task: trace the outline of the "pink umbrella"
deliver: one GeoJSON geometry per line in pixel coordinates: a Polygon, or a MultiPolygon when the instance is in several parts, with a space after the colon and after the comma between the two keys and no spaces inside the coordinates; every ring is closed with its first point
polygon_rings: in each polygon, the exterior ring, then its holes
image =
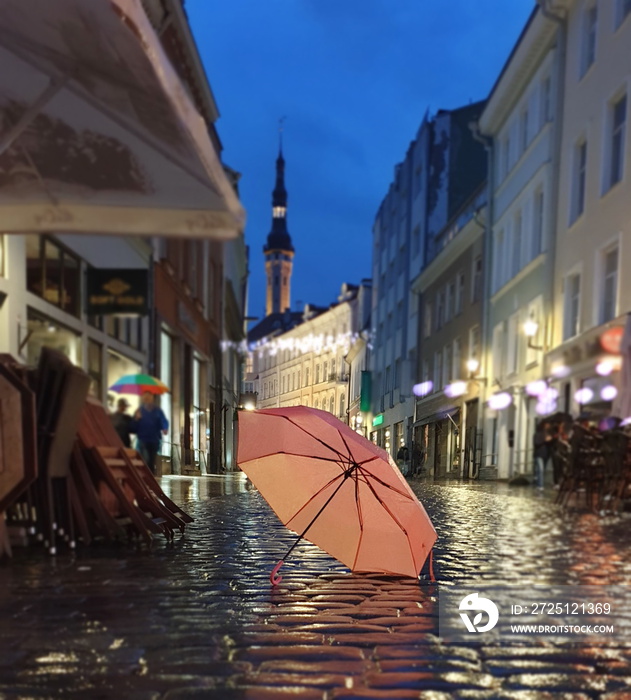
{"type": "MultiPolygon", "coordinates": [[[[286,526],[301,535],[284,557],[289,555],[300,539],[304,537],[356,572],[374,572],[413,577],[418,576],[436,540],[436,533],[426,512],[386,452],[361,436],[327,412],[301,406],[241,412],[239,419],[238,463],[286,526]]],[[[283,557],[269,576],[274,585],[280,582],[277,572],[284,562],[283,557]]]]}

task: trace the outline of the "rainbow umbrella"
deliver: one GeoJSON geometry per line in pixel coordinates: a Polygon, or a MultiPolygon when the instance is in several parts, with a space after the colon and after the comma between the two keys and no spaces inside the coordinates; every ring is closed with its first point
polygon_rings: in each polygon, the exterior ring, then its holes
{"type": "Polygon", "coordinates": [[[130,374],[122,377],[109,387],[109,390],[121,394],[125,394],[140,395],[146,392],[158,395],[170,392],[168,388],[161,380],[146,374],[130,374]]]}

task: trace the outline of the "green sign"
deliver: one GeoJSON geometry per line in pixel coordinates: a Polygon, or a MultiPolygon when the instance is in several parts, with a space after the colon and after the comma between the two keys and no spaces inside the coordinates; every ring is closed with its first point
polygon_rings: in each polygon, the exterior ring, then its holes
{"type": "Polygon", "coordinates": [[[384,418],[383,414],[378,414],[373,420],[373,424],[372,422],[373,427],[376,427],[382,424],[383,424],[384,418]]]}
{"type": "Polygon", "coordinates": [[[371,405],[371,371],[361,371],[361,382],[360,405],[360,412],[366,413],[370,411],[371,405]]]}

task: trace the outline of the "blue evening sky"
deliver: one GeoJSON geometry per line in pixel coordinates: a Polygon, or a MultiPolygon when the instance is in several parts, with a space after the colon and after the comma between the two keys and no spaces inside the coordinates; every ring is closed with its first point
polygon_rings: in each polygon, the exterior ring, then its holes
{"type": "Polygon", "coordinates": [[[296,252],[292,282],[292,309],[307,301],[324,306],[335,300],[342,282],[354,282],[371,275],[371,231],[374,217],[392,179],[394,165],[402,160],[426,110],[455,108],[487,96],[534,6],[534,0],[229,0],[187,0],[185,5],[221,115],[217,126],[224,148],[223,161],[242,173],[240,192],[248,217],[246,240],[250,248],[250,316],[264,315],[265,283],[262,247],[269,232],[279,118],[285,116],[284,147],[288,200],[288,226],[296,252]]]}

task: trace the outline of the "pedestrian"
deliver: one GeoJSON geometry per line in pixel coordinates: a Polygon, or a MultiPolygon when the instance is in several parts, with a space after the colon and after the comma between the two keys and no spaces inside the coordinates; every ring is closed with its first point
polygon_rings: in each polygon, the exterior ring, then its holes
{"type": "Polygon", "coordinates": [[[407,476],[409,472],[409,450],[405,445],[401,445],[397,453],[397,463],[400,469],[404,476],[407,476]]]}
{"type": "Polygon", "coordinates": [[[535,481],[538,489],[543,489],[545,480],[545,476],[547,465],[551,457],[552,435],[549,421],[542,421],[537,428],[533,437],[535,465],[535,481]]]}
{"type": "Polygon", "coordinates": [[[132,416],[126,412],[130,404],[123,397],[117,400],[117,410],[110,416],[113,426],[120,438],[126,448],[131,447],[130,432],[130,427],[132,423],[132,416]]]}
{"type": "Polygon", "coordinates": [[[153,473],[156,474],[156,457],[159,451],[163,435],[167,434],[169,426],[168,421],[164,413],[155,403],[155,396],[150,392],[144,392],[141,398],[142,404],[135,414],[130,431],[136,433],[141,454],[153,473]]]}

